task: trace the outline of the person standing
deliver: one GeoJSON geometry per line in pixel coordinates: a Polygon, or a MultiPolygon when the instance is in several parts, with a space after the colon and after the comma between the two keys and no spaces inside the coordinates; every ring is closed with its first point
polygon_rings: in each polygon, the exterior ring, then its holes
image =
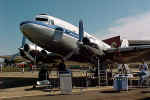
{"type": "Polygon", "coordinates": [[[139,81],[142,86],[146,77],[147,78],[149,76],[148,73],[149,75],[148,70],[148,65],[144,63],[140,65],[139,66],[139,72],[140,70],[139,75],[140,80],[139,81]]]}
{"type": "Polygon", "coordinates": [[[62,73],[66,71],[66,66],[63,59],[62,61],[61,59],[61,61],[58,66],[58,69],[60,73],[62,73]]]}

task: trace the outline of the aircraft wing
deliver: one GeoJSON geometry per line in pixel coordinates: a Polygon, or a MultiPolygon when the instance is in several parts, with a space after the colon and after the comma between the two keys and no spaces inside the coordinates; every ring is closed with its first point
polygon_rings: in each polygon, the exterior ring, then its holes
{"type": "Polygon", "coordinates": [[[146,62],[150,61],[150,45],[141,45],[139,46],[131,46],[124,48],[112,48],[104,51],[105,53],[105,57],[106,59],[114,62],[123,63],[141,63],[144,58],[145,63],[146,62]]]}
{"type": "Polygon", "coordinates": [[[128,40],[130,46],[134,46],[143,45],[150,45],[150,40],[128,40]]]}
{"type": "Polygon", "coordinates": [[[0,56],[0,58],[7,59],[8,59],[12,56],[0,56]]]}
{"type": "MultiPolygon", "coordinates": [[[[11,59],[12,55],[8,55],[10,56],[0,56],[0,58],[7,59],[11,59]]],[[[15,60],[16,59],[24,59],[20,56],[16,56],[15,60]]]]}
{"type": "MultiPolygon", "coordinates": [[[[124,41],[120,39],[120,36],[116,36],[114,37],[108,38],[102,41],[108,44],[113,47],[120,47],[121,46],[121,42],[124,41]]],[[[145,45],[150,45],[150,40],[128,40],[130,46],[134,46],[145,45]]]]}

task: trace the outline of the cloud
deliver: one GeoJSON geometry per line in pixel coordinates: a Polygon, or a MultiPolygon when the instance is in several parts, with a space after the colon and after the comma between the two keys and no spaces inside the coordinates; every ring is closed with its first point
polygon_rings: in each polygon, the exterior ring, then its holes
{"type": "Polygon", "coordinates": [[[109,37],[119,35],[121,36],[121,38],[131,39],[140,40],[150,40],[150,12],[148,12],[146,13],[134,16],[124,17],[126,18],[121,18],[115,21],[115,23],[113,23],[117,26],[109,27],[107,30],[108,33],[109,33],[111,34],[107,34],[108,35],[104,37],[111,36],[109,37]]]}

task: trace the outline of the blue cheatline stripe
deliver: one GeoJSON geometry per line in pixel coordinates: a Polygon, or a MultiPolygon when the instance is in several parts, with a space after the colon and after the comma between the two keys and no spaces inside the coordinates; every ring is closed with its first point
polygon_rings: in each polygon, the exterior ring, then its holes
{"type": "Polygon", "coordinates": [[[63,29],[65,34],[69,35],[77,39],[79,39],[79,35],[76,33],[69,30],[56,25],[51,25],[45,24],[41,22],[35,21],[25,21],[21,23],[20,24],[21,27],[23,24],[31,23],[40,25],[50,28],[54,29],[58,28],[58,27],[63,29]]]}

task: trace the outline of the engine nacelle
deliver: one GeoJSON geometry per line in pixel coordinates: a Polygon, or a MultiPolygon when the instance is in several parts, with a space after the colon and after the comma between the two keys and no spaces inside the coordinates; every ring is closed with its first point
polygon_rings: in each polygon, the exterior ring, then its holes
{"type": "Polygon", "coordinates": [[[30,46],[27,44],[25,44],[24,47],[23,46],[24,51],[28,52],[30,50],[30,46]]]}
{"type": "Polygon", "coordinates": [[[86,37],[84,37],[82,41],[83,43],[83,45],[90,45],[90,39],[86,37]]]}
{"type": "Polygon", "coordinates": [[[97,44],[93,43],[89,38],[85,37],[84,37],[82,41],[83,41],[83,45],[88,45],[94,48],[99,49],[97,44]]]}
{"type": "Polygon", "coordinates": [[[20,52],[21,56],[25,58],[30,60],[31,58],[33,62],[34,59],[36,59],[36,61],[43,60],[45,59],[50,52],[49,52],[38,46],[30,44],[25,44],[23,48],[20,48],[20,52]]]}
{"type": "Polygon", "coordinates": [[[40,51],[44,50],[40,47],[32,44],[25,44],[24,46],[24,50],[28,52],[31,51],[35,50],[36,51],[40,51]]]}

